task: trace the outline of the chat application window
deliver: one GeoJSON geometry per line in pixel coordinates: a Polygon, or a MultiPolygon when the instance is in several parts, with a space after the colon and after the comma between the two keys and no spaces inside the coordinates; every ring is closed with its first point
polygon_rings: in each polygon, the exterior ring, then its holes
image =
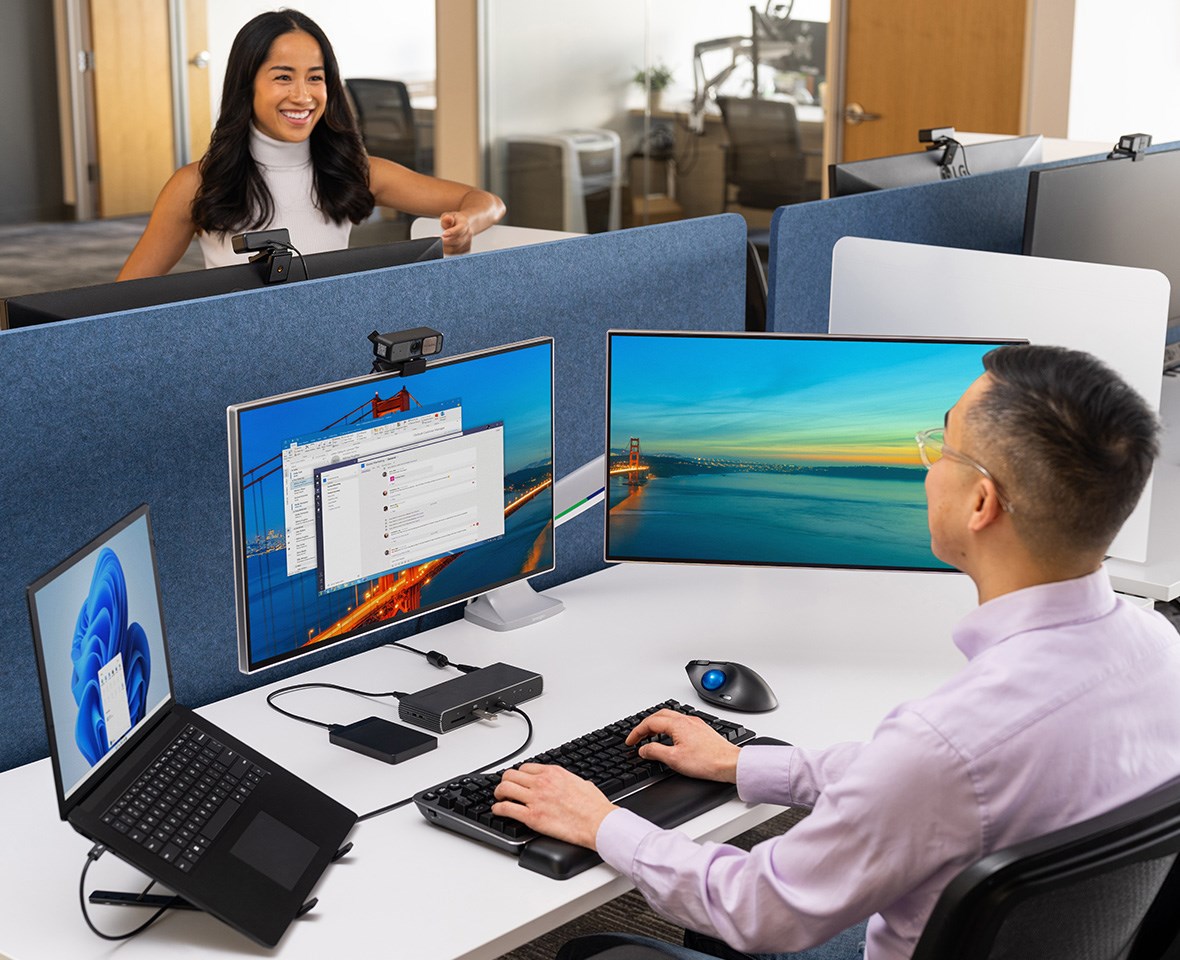
{"type": "Polygon", "coordinates": [[[438,437],[461,434],[462,430],[462,412],[460,400],[455,399],[417,409],[402,418],[390,415],[358,425],[348,425],[328,433],[290,441],[282,450],[282,468],[286,538],[287,575],[292,576],[317,569],[315,472],[318,468],[363,458],[438,437]]]}
{"type": "Polygon", "coordinates": [[[461,551],[505,534],[503,423],[494,423],[471,431],[316,470],[316,493],[319,590],[326,592],[362,582],[400,569],[461,551]]]}

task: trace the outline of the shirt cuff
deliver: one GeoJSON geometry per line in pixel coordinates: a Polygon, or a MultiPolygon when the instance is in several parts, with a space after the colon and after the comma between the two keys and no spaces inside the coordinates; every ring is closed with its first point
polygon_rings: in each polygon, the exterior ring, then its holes
{"type": "Polygon", "coordinates": [[[791,787],[791,767],[795,750],[795,746],[761,745],[752,745],[741,748],[738,757],[736,783],[739,797],[745,802],[756,803],[764,802],[788,805],[793,802],[791,787]]]}
{"type": "Polygon", "coordinates": [[[633,866],[639,845],[650,834],[662,829],[631,811],[623,808],[615,808],[602,820],[596,835],[596,850],[606,863],[630,879],[634,879],[633,866]]]}

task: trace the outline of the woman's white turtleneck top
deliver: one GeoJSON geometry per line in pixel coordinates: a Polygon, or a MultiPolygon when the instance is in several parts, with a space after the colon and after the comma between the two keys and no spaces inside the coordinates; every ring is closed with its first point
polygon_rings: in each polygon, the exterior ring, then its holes
{"type": "MultiPolygon", "coordinates": [[[[250,125],[250,151],[270,191],[274,204],[274,217],[260,230],[285,228],[289,231],[292,244],[302,255],[347,248],[352,225],[347,219],[341,225],[331,221],[315,206],[312,164],[309,141],[285,142],[273,139],[250,125]]],[[[217,267],[248,262],[249,254],[235,254],[232,248],[232,234],[198,232],[198,236],[206,267],[217,267]]]]}

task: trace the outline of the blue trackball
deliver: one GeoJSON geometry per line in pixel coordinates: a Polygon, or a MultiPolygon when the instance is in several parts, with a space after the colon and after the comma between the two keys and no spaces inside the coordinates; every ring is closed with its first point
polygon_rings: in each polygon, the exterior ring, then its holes
{"type": "Polygon", "coordinates": [[[726,682],[727,678],[726,674],[722,671],[717,669],[711,669],[702,676],[700,682],[702,687],[706,690],[713,691],[718,689],[726,682]]]}

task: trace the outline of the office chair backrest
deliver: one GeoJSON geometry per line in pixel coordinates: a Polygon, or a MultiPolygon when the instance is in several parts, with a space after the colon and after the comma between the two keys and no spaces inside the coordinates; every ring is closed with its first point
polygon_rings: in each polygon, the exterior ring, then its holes
{"type": "Polygon", "coordinates": [[[372,156],[388,159],[417,170],[419,165],[417,150],[417,139],[413,113],[407,88],[403,82],[394,80],[354,78],[345,80],[345,85],[357,114],[358,121],[367,152],[372,156]]]}
{"type": "Polygon", "coordinates": [[[811,191],[806,184],[806,169],[794,104],[790,101],[719,97],[718,101],[729,141],[727,156],[727,180],[738,187],[737,202],[743,206],[772,209],[785,204],[818,197],[818,191],[811,191]]]}
{"type": "Polygon", "coordinates": [[[1154,960],[1168,955],[1180,932],[1180,785],[1179,781],[1098,817],[991,854],[960,873],[942,893],[911,960],[1154,960]]]}

